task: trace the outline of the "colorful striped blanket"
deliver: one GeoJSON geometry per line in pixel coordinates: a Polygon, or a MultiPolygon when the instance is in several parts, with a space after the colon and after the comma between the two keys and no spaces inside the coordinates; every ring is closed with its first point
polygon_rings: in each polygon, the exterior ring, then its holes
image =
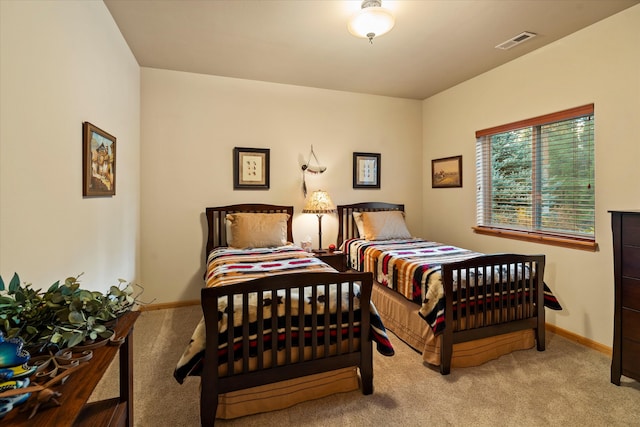
{"type": "MultiPolygon", "coordinates": [[[[370,241],[359,239],[351,239],[344,242],[342,249],[347,255],[347,261],[350,268],[360,271],[374,272],[374,279],[381,284],[392,289],[421,306],[419,313],[425,319],[436,334],[441,333],[445,326],[444,319],[445,304],[443,287],[440,275],[441,265],[484,255],[473,251],[422,239],[410,239],[379,241],[370,241]]],[[[545,306],[555,310],[561,310],[561,306],[549,288],[545,284],[545,306]]],[[[454,278],[454,292],[459,284],[465,289],[465,285],[454,278]]],[[[529,275],[529,272],[518,272],[517,274],[529,275]]],[[[503,277],[497,274],[493,277],[503,277]]]]}
{"type": "MultiPolygon", "coordinates": [[[[275,248],[263,248],[246,250],[226,248],[217,248],[210,253],[207,264],[206,287],[230,285],[270,275],[297,272],[332,272],[336,271],[318,258],[294,245],[288,245],[275,248]]],[[[203,318],[195,329],[189,344],[183,353],[174,372],[174,376],[181,384],[188,375],[200,375],[205,346],[205,326],[203,318]]],[[[372,303],[370,321],[371,335],[379,352],[386,356],[392,356],[394,351],[382,322],[372,303]]],[[[219,355],[221,361],[226,360],[227,351],[226,334],[222,334],[227,328],[226,314],[220,321],[219,328],[221,339],[219,355]]],[[[335,312],[337,296],[334,284],[330,289],[331,313],[335,312]]],[[[299,297],[296,290],[291,290],[292,309],[297,309],[299,297]]],[[[311,313],[309,304],[312,300],[305,289],[305,313],[311,313]]],[[[348,307],[349,295],[343,290],[341,307],[348,307]]],[[[356,284],[355,306],[359,317],[359,289],[356,284]]],[[[331,325],[328,332],[332,336],[336,334],[337,325],[331,325]]],[[[307,321],[312,322],[311,316],[305,316],[305,327],[307,321]]],[[[318,298],[322,298],[322,290],[318,290],[318,298]]],[[[271,314],[265,313],[264,318],[269,319],[271,314]]],[[[270,348],[271,343],[265,343],[265,348],[270,348]]],[[[278,294],[280,300],[285,297],[278,294]]],[[[360,318],[356,318],[358,325],[360,318]]],[[[307,292],[311,293],[310,286],[307,292]]],[[[270,328],[270,324],[264,327],[270,328]]]]}

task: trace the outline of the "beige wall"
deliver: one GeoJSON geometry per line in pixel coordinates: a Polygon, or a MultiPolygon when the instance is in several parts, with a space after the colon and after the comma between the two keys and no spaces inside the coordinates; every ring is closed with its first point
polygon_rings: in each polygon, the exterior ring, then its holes
{"type": "MultiPolygon", "coordinates": [[[[156,303],[198,299],[202,285],[205,224],[203,214],[205,207],[250,202],[294,205],[296,213],[294,217],[294,238],[297,243],[308,234],[317,246],[317,216],[301,213],[303,205],[301,164],[308,158],[311,145],[322,163],[328,167],[326,173],[306,178],[309,191],[321,188],[328,191],[336,204],[378,200],[407,204],[409,226],[418,235],[421,231],[421,199],[422,117],[420,101],[398,99],[171,71],[142,68],[142,176],[142,277],[148,298],[155,298],[156,303]],[[270,148],[271,183],[269,191],[233,190],[232,169],[233,147],[270,148]],[[381,153],[381,189],[353,190],[352,185],[352,155],[354,151],[381,153]]],[[[336,241],[337,215],[326,215],[323,219],[323,246],[336,241]]]]}
{"type": "MultiPolygon", "coordinates": [[[[562,328],[608,346],[612,345],[613,311],[613,275],[610,209],[640,209],[640,143],[638,127],[640,117],[640,6],[636,6],[621,13],[424,101],[423,121],[424,135],[423,161],[425,166],[434,158],[463,154],[463,171],[464,185],[463,189],[434,189],[425,184],[423,203],[424,235],[485,252],[507,252],[544,253],[547,257],[546,280],[565,308],[560,312],[547,311],[548,321],[562,328]],[[470,231],[475,222],[475,131],[481,129],[582,105],[595,103],[596,153],[596,237],[600,250],[594,253],[478,235],[470,231]]],[[[429,182],[429,170],[425,167],[425,182],[429,182]]]]}
{"type": "Polygon", "coordinates": [[[104,4],[96,1],[0,1],[0,273],[6,282],[17,271],[23,281],[32,282],[35,287],[46,288],[57,280],[83,273],[83,287],[104,291],[118,279],[135,280],[137,275],[139,246],[139,67],[104,4]],[[89,121],[117,137],[117,192],[115,197],[82,199],[82,125],[83,121],[89,121]]]}

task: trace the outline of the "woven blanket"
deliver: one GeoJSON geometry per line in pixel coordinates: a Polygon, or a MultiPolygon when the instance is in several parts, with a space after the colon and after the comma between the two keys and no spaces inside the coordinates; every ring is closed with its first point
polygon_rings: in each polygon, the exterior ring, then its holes
{"type": "MultiPolygon", "coordinates": [[[[336,270],[309,253],[296,246],[290,245],[274,248],[265,248],[245,250],[225,248],[218,248],[210,253],[207,265],[206,283],[207,287],[230,285],[270,275],[298,272],[336,272],[336,270]]],[[[189,344],[183,353],[174,372],[174,376],[181,384],[188,375],[200,375],[205,346],[205,326],[203,318],[194,330],[189,344]]],[[[373,304],[371,304],[370,331],[378,352],[386,356],[392,356],[394,351],[382,322],[373,304]]],[[[348,289],[344,289],[339,299],[335,285],[330,285],[329,290],[330,312],[332,321],[328,328],[322,328],[318,337],[328,333],[333,341],[338,333],[347,333],[346,325],[335,325],[337,299],[342,300],[341,307],[348,307],[349,296],[348,289]]],[[[226,302],[220,301],[218,309],[222,314],[219,326],[220,337],[219,354],[220,363],[226,362],[229,345],[226,341],[226,330],[230,321],[227,317],[226,302]]],[[[294,324],[300,334],[304,334],[314,321],[311,315],[312,287],[306,287],[303,307],[305,314],[304,319],[305,325],[294,324]]],[[[270,306],[263,308],[265,336],[264,349],[271,348],[271,320],[270,306]]],[[[359,288],[356,283],[354,290],[356,314],[356,332],[360,332],[359,288]]],[[[292,314],[297,315],[300,297],[295,289],[291,293],[291,302],[292,314]]],[[[324,301],[324,287],[318,287],[315,295],[316,301],[324,301]]],[[[233,326],[241,329],[240,313],[235,310],[233,326]]],[[[278,300],[278,306],[283,307],[284,292],[271,299],[278,300]]],[[[278,347],[284,344],[285,335],[278,334],[278,347]]],[[[324,304],[319,304],[318,315],[324,315],[324,304]]],[[[231,344],[236,350],[241,342],[235,342],[231,344]]],[[[258,316],[254,313],[249,313],[251,320],[258,316]]],[[[254,308],[258,305],[250,301],[250,306],[254,308]]],[[[235,307],[241,307],[239,298],[235,307]]],[[[298,322],[298,317],[294,316],[293,322],[298,322]]],[[[306,346],[308,336],[303,336],[306,346]]],[[[293,335],[294,341],[298,339],[298,335],[293,335]]],[[[249,353],[255,352],[255,345],[249,353]]],[[[278,322],[285,321],[281,317],[278,322]]],[[[242,353],[234,351],[234,355],[242,353]]]]}
{"type": "MultiPolygon", "coordinates": [[[[421,306],[419,313],[427,322],[436,334],[442,333],[445,326],[445,309],[444,290],[440,274],[442,264],[454,262],[480,256],[484,254],[453,246],[420,239],[412,239],[377,241],[370,241],[359,239],[351,239],[344,242],[341,249],[347,253],[349,266],[355,270],[373,272],[375,280],[384,286],[391,288],[405,297],[421,306]]],[[[562,310],[556,298],[545,284],[544,289],[545,306],[555,310],[562,310]]],[[[464,289],[466,284],[454,276],[454,292],[460,287],[464,289]]],[[[509,277],[528,276],[531,272],[513,272],[509,277]]],[[[486,270],[486,277],[507,277],[506,275],[492,274],[486,270]]],[[[505,291],[504,297],[514,298],[511,291],[505,291]]],[[[456,319],[457,312],[453,312],[456,319]]]]}

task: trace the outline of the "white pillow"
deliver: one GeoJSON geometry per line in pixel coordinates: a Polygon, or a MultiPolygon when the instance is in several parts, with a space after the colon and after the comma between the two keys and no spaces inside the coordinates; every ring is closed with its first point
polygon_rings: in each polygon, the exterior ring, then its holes
{"type": "Polygon", "coordinates": [[[287,244],[287,223],[290,215],[284,213],[235,213],[231,214],[227,214],[225,218],[230,224],[227,234],[227,242],[230,247],[239,248],[257,248],[281,246],[287,244]]]}
{"type": "Polygon", "coordinates": [[[359,237],[363,238],[364,234],[364,228],[362,216],[362,212],[353,212],[353,217],[357,228],[358,234],[359,237]]]}
{"type": "Polygon", "coordinates": [[[226,242],[227,246],[231,246],[230,242],[234,241],[233,240],[232,234],[231,221],[225,215],[225,230],[226,242]]]}
{"type": "Polygon", "coordinates": [[[363,212],[361,216],[363,224],[363,234],[360,236],[367,240],[410,239],[411,235],[407,228],[405,221],[404,212],[398,211],[377,211],[375,212],[363,212]]]}

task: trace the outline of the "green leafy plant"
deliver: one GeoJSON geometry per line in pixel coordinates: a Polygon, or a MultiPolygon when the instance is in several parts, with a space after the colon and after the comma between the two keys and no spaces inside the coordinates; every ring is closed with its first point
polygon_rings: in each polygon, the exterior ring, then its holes
{"type": "Polygon", "coordinates": [[[21,337],[28,347],[37,347],[41,350],[53,346],[60,348],[72,347],[84,342],[110,337],[114,333],[109,328],[109,324],[130,309],[137,301],[132,284],[120,279],[118,285],[111,286],[107,293],[82,289],[79,282],[80,276],[67,278],[64,283],[56,282],[44,292],[40,289],[34,289],[30,283],[22,283],[16,272],[6,288],[0,275],[0,331],[6,337],[21,337]]]}

